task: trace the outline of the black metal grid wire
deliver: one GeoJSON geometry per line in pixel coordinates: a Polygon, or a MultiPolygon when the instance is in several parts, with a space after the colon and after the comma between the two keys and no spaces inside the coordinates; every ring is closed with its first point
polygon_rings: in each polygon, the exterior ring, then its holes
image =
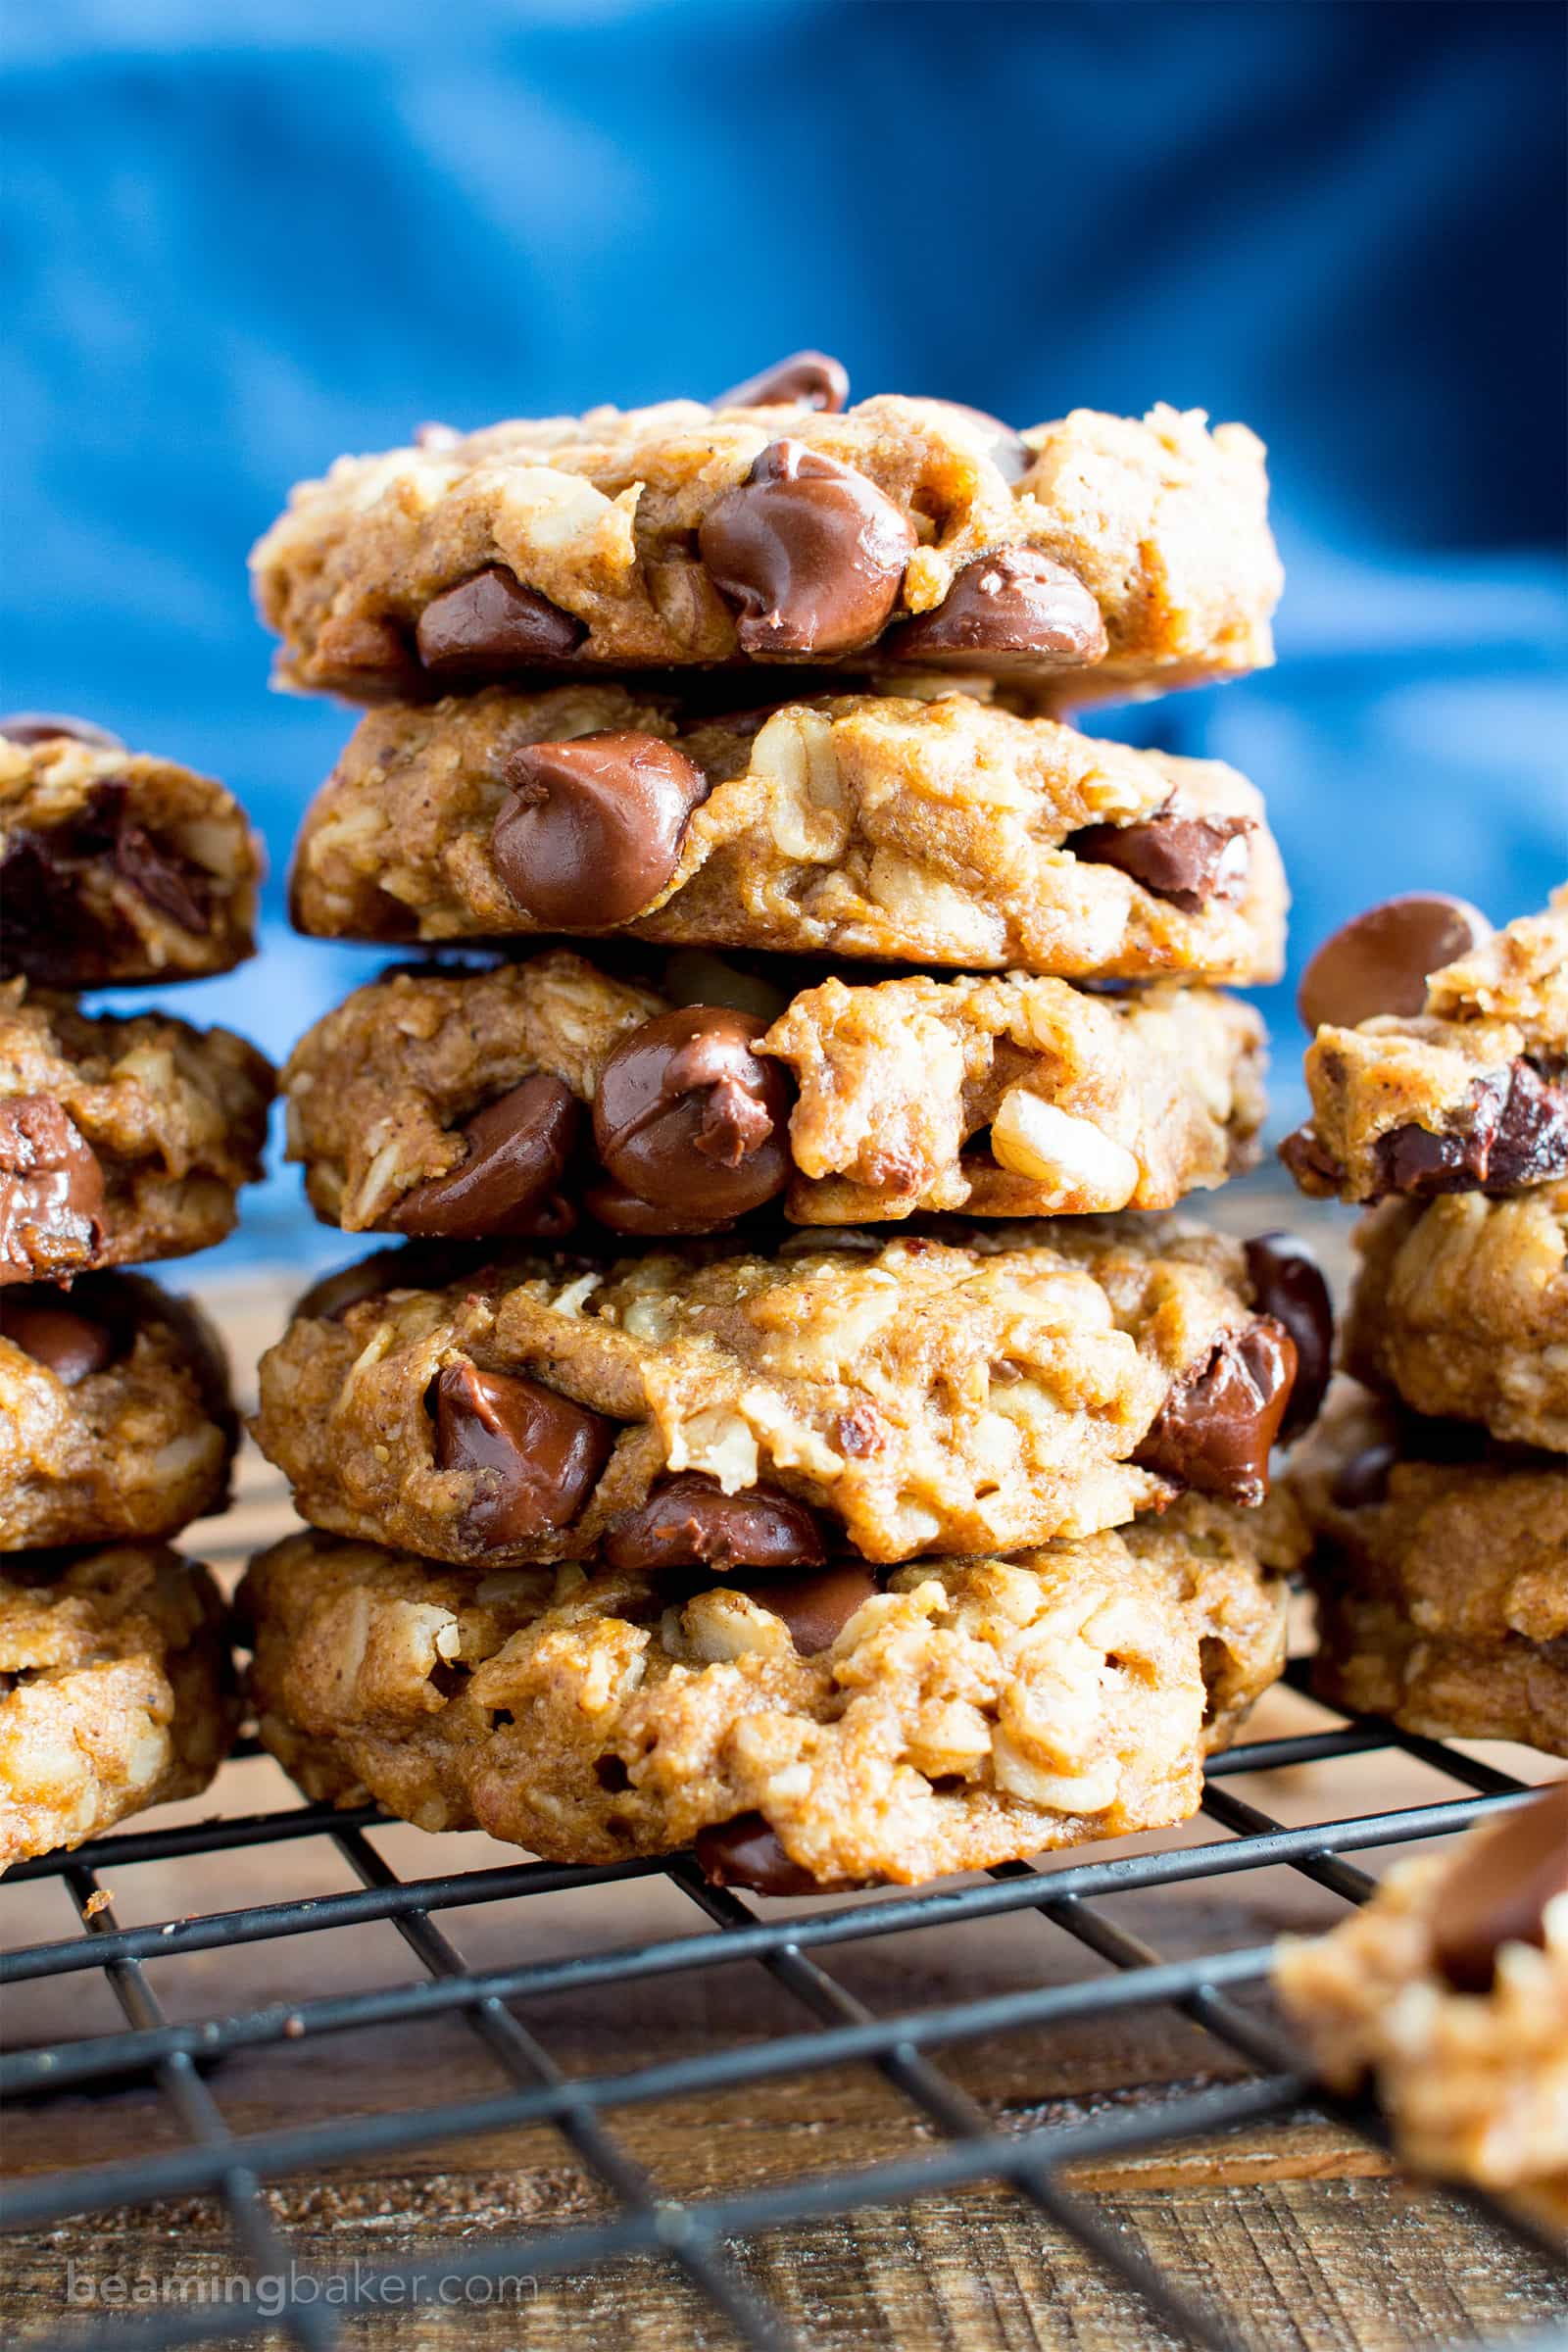
{"type": "MultiPolygon", "coordinates": [[[[220,2197],[239,2255],[254,2276],[301,2278],[261,2184],[510,2127],[551,2125],[614,2202],[612,2219],[358,2268],[341,2300],[322,2300],[323,2273],[288,2290],[280,2308],[207,2302],[53,2333],[48,2352],[138,2352],[280,2328],[308,2352],[325,2352],[356,2309],[384,2307],[390,2278],[408,2303],[440,2279],[559,2277],[639,2254],[667,2258],[723,2316],[739,2343],[775,2352],[803,2341],[743,2277],[729,2240],[985,2180],[1002,2181],[1137,2293],[1174,2335],[1214,2352],[1254,2352],[1216,2312],[1193,2298],[1061,2178],[1073,2164],[1327,2106],[1383,2147],[1382,2122],[1368,2105],[1333,2102],[1307,2081],[1301,2049],[1235,1994],[1267,1975],[1266,1946],[1168,1960],[1110,1917],[1103,1903],[1133,1891],[1285,1864],[1353,1904],[1376,1884],[1346,1855],[1443,1835],[1522,1800],[1525,1785],[1444,1744],[1366,1720],[1238,1746],[1210,1761],[1202,1811],[1222,1835],[1201,1844],[1050,1869],[1005,1865],[979,1881],[907,1895],[846,1899],[808,1915],[751,1905],[706,1884],[687,1855],[584,1870],[530,1863],[402,1881],[366,1836],[381,1814],[316,1807],[122,1834],[15,1867],[4,1884],[61,1880],[82,1919],[79,1936],[0,1954],[0,1984],[98,1970],[123,2013],[123,2029],[0,2056],[0,2096],[80,2095],[149,2074],[177,2118],[184,2145],[29,2180],[0,2195],[0,2224],[16,2231],[182,2194],[220,2197]],[[613,2111],[858,2064],[872,2065],[943,2144],[920,2154],[710,2199],[670,2202],[616,2139],[613,2111]],[[1160,2008],[1177,2011],[1250,2066],[1248,2078],[1142,2109],[1008,2132],[940,2069],[936,2053],[968,2040],[1160,2008]],[[226,2053],[445,2015],[459,2015],[492,2058],[502,2085],[491,2095],[239,2134],[231,2129],[203,2067],[226,2053]],[[761,1966],[803,2011],[801,2031],[617,2072],[566,2078],[517,2011],[545,1996],[740,1963],[761,1966]],[[1026,1910],[1111,1965],[1112,1973],[988,1995],[890,2017],[872,2015],[829,1971],[835,1948],[916,1929],[947,1928],[1026,1910]],[[165,2015],[148,1963],[195,1952],[367,1923],[390,1921],[419,1965],[416,1977],[385,1987],[252,2008],[187,2025],[165,2015]],[[497,1969],[469,1969],[436,1921],[440,1912],[660,1874],[704,1916],[694,1933],[497,1969]],[[98,1874],[127,1865],[312,1839],[331,1840],[360,1884],[347,1891],[126,1929],[118,1924],[98,1874]],[[1401,1749],[1465,1791],[1425,1805],[1286,1827],[1225,1787],[1229,1779],[1378,1750],[1401,1749]]],[[[1549,2231],[1503,2202],[1465,2192],[1477,2216],[1530,2248],[1568,2283],[1568,2251],[1549,2231]]]]}

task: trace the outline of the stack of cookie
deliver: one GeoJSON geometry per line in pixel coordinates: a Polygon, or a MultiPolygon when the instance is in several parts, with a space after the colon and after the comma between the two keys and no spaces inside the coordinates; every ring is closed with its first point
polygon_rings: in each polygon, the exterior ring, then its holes
{"type": "Polygon", "coordinates": [[[1546,909],[1495,932],[1473,906],[1436,895],[1396,899],[1357,918],[1317,952],[1302,981],[1301,1013],[1314,1038],[1306,1062],[1312,1121],[1284,1145],[1284,1157],[1306,1192],[1372,1205],[1354,1238],[1360,1260],[1346,1334],[1347,1381],[1296,1468],[1295,1485],[1319,1537],[1320,1688],[1335,1701],[1432,1735],[1512,1739],[1568,1756],[1568,885],[1546,909]]]}
{"type": "Polygon", "coordinates": [[[234,1223],[236,1190],[259,1174],[273,1074],[260,1054],[224,1029],[199,1030],[163,1012],[114,1016],[82,1008],[76,991],[222,973],[250,954],[260,857],[242,810],[220,785],[80,722],[31,713],[0,721],[0,1863],[80,1841],[132,1810],[205,1788],[230,1741],[236,1717],[218,1596],[208,1572],[167,1548],[165,1540],[224,1502],[236,1431],[222,1352],[200,1311],[125,1266],[186,1254],[223,1239],[234,1223]]]}
{"type": "Polygon", "coordinates": [[[1025,434],[947,402],[884,397],[848,409],[842,368],[808,353],[714,402],[449,432],[304,485],[254,558],[285,682],[371,704],[304,825],[292,874],[294,919],[308,933],[468,954],[392,970],[307,1035],[285,1069],[290,1148],[326,1221],[408,1239],[317,1288],[263,1364],[258,1434],[312,1528],[254,1563],[247,1586],[262,1737],[315,1797],[374,1797],[424,1827],[476,1825],[549,1857],[591,1863],[694,1843],[710,1876],[771,1892],[927,1877],[1186,1817],[1203,1759],[1278,1671],[1297,1521],[1265,1503],[1270,1446],[1327,1377],[1327,1304],[1314,1268],[1273,1240],[1251,1249],[1151,1215],[1249,1162],[1262,1108],[1260,1022],[1216,986],[1278,974],[1286,890],[1256,792],[1229,768],[1089,740],[1050,710],[1239,673],[1266,660],[1278,581],[1257,441],[1163,409],[1140,423],[1084,413],[1025,434]]]}

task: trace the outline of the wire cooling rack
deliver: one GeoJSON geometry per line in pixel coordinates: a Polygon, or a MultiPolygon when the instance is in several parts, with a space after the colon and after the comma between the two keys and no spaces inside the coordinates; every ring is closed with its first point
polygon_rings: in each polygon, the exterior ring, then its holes
{"type": "MultiPolygon", "coordinates": [[[[1211,1762],[1202,1811],[1221,1835],[1202,1843],[1041,1871],[1021,1864],[927,1892],[845,1898],[807,1915],[709,1886],[686,1856],[581,1871],[529,1862],[404,1881],[369,1839],[381,1814],[309,1807],[123,1834],[16,1867],[0,1889],[52,1877],[75,1902],[81,1933],[0,1955],[0,1984],[101,1971],[123,2016],[123,2029],[4,2055],[0,2090],[14,2100],[92,2093],[151,2080],[176,2118],[182,2143],[160,2152],[29,2179],[0,2197],[0,2222],[17,2230],[204,2192],[222,2200],[239,2257],[253,2275],[294,2280],[270,2307],[190,2304],[58,2330],[37,2345],[130,2352],[276,2330],[312,2352],[324,2352],[356,2311],[416,2301],[432,2281],[576,2275],[632,2255],[663,2256],[721,2313],[740,2343],[776,2352],[803,2341],[731,2259],[729,2240],[983,2180],[1002,2181],[1136,2293],[1174,2336],[1221,2352],[1255,2351],[1063,2180],[1063,2168],[1326,2106],[1381,2147],[1384,2132],[1370,2107],[1331,2102],[1307,2081],[1300,2049],[1244,1998],[1268,1971],[1266,1946],[1169,1960],[1112,1918],[1105,1903],[1129,1892],[1284,1865],[1354,1904],[1376,1884],[1346,1856],[1443,1835],[1520,1800],[1523,1784],[1448,1746],[1365,1720],[1238,1746],[1211,1762]],[[328,2301],[323,2274],[301,2274],[261,2184],[522,2125],[552,2126],[612,2201],[612,2217],[589,2226],[503,2234],[337,2277],[328,2301]],[[749,2193],[674,2202],[662,2198],[612,2131],[614,2111],[795,2078],[852,2063],[873,2066],[942,2144],[915,2156],[788,2180],[749,2193]],[[1193,2022],[1250,2071],[1221,2086],[1043,2128],[1004,2130],[940,2069],[936,2054],[963,2042],[1164,2009],[1193,2022]],[[461,2018],[496,2068],[494,2094],[245,2133],[224,2120],[221,2057],[445,2016],[461,2018]],[[619,2071],[566,2077],[525,2021],[529,2004],[565,1991],[626,1992],[640,1982],[743,1962],[764,1969],[801,2011],[801,2031],[619,2071]],[[833,1954],[871,1938],[936,1927],[957,1975],[964,1928],[1006,1914],[1037,1913],[1044,1930],[1111,1965],[1103,1972],[887,2017],[873,2015],[832,1973],[833,1954]],[[195,2023],[171,2021],[153,1980],[172,1956],[390,1921],[418,1963],[417,1977],[388,1986],[247,2009],[195,2023]],[[661,1874],[700,1916],[687,1934],[496,1969],[469,1969],[437,1921],[447,1911],[661,1874]],[[360,1884],[346,1891],[131,1928],[119,1926],[99,1873],[144,1861],[178,1861],[329,1839],[360,1884]],[[1463,1792],[1436,1803],[1286,1827],[1226,1786],[1238,1777],[1394,1748],[1436,1770],[1463,1792]]],[[[1521,2213],[1476,2194],[1475,2213],[1529,2247],[1568,2283],[1563,2244],[1521,2213]]]]}

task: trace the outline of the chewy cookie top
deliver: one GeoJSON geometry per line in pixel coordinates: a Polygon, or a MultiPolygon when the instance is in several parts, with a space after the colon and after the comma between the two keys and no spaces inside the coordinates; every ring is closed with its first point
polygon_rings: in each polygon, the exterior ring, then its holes
{"type": "Polygon", "coordinates": [[[1267,524],[1263,447],[1249,430],[1159,406],[1141,423],[1085,411],[1018,434],[993,417],[939,400],[879,396],[843,411],[843,375],[785,368],[719,399],[500,424],[468,435],[426,427],[416,445],[373,458],[342,457],[323,480],[302,484],[252,556],[260,611],[284,641],[278,670],[287,684],[369,701],[548,671],[808,662],[908,671],[962,669],[1036,677],[1070,703],[1243,673],[1272,660],[1269,624],[1282,577],[1267,524]]]}

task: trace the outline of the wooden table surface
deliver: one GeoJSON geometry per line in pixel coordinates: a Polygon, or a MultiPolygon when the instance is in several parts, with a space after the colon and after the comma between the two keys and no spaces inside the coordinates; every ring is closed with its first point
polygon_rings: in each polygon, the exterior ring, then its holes
{"type": "MultiPolygon", "coordinates": [[[[1256,2347],[1386,2352],[1568,2329],[1568,2285],[1544,2263],[1446,2195],[1410,2183],[1348,2128],[1309,2111],[1194,2144],[1154,2146],[1072,2177],[1099,2216],[1256,2347]]],[[[991,2181],[762,2234],[732,2247],[735,2270],[783,2313],[797,2338],[825,2352],[1028,2352],[1035,2346],[1148,2352],[1176,2342],[1142,2302],[1011,2189],[991,2181]]],[[[554,2130],[515,2130],[270,2184],[265,2197],[295,2263],[323,2272],[605,2219],[613,2201],[554,2130]]],[[[941,2135],[872,2066],[858,2066],[609,2114],[608,2129],[662,2196],[710,2197],[904,2157],[940,2145],[941,2135]]],[[[1033,2128],[1154,2102],[1244,2077],[1244,2062],[1173,2012],[1152,2012],[946,2047],[936,2063],[1002,2129],[1033,2128]]],[[[568,2344],[639,2352],[734,2343],[727,2325],[670,2260],[641,2258],[563,2279],[521,2278],[505,2302],[369,2313],[345,2324],[353,2345],[540,2352],[568,2344]]],[[[225,2055],[207,2080],[224,2120],[237,2132],[499,2092],[508,2078],[468,2022],[457,2016],[225,2055]]],[[[219,2202],[201,2197],[92,2217],[0,2240],[0,2320],[13,2343],[99,2320],[81,2301],[87,2279],[123,2276],[126,2298],[222,2293],[241,2270],[219,2202]]],[[[755,1961],[527,2004],[522,2019],[566,2074],[615,2071],[808,2028],[813,2019],[755,1961]]],[[[837,1983],[877,2015],[1085,1976],[1102,1965],[1037,1912],[830,1948],[819,1955],[837,1983]]],[[[420,1971],[391,1924],[373,1924],[154,1961],[149,1974],[172,2018],[195,2019],[276,1999],[412,1981],[420,1971]]],[[[439,1924],[470,1964],[492,1967],[687,1933],[706,1924],[680,1888],[659,1878],[442,1913],[439,1924]]],[[[350,1864],[325,1837],[268,1847],[104,1871],[121,1926],[352,1886],[350,1864]]],[[[1272,1869],[1116,1898],[1111,1915],[1168,1958],[1332,1923],[1344,1905],[1298,1874],[1272,1869]]],[[[13,2110],[4,2129],[3,2166],[15,2178],[181,2145],[177,2118],[152,2087],[58,2098],[13,2110]]],[[[1370,1754],[1226,1782],[1286,1822],[1454,1796],[1454,1785],[1399,1755],[1370,1754]]],[[[90,1973],[22,1984],[6,1997],[10,2046],[113,2030],[122,2022],[108,1984],[90,1973]]],[[[248,1452],[234,1511],[183,1540],[229,1577],[288,1521],[276,1475],[248,1452]]],[[[374,1833],[375,1846],[407,1877],[491,1866],[516,1857],[477,1836],[431,1838],[397,1824],[374,1833]]],[[[207,1797],[148,1820],[270,1810],[299,1801],[270,1758],[251,1755],[229,1765],[207,1797]]],[[[211,1295],[242,1372],[278,1328],[289,1284],[252,1280],[211,1295]]],[[[77,1932],[66,1888],[46,1879],[0,1888],[0,1942],[10,1946],[77,1932]]],[[[1326,1721],[1309,1702],[1282,1690],[1258,1707],[1249,1736],[1265,1738],[1326,1721]]],[[[1539,1756],[1501,1747],[1474,1750],[1534,1780],[1549,1769],[1539,1756]]],[[[1238,1187],[1215,1221],[1266,1224],[1238,1187]]],[[[1142,1844],[1208,1841],[1223,1833],[1202,1821],[1142,1844]]]]}

